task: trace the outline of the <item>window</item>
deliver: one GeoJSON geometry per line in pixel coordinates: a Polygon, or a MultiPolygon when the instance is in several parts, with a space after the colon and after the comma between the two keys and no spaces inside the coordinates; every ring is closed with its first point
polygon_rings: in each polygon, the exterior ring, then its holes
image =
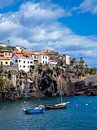
{"type": "Polygon", "coordinates": [[[22,67],[21,64],[20,67],[22,67]]]}
{"type": "Polygon", "coordinates": [[[29,66],[28,67],[29,69],[29,66]]]}
{"type": "Polygon", "coordinates": [[[47,56],[45,56],[45,59],[47,59],[47,56]]]}
{"type": "Polygon", "coordinates": [[[21,60],[18,61],[21,62],[21,60]]]}
{"type": "Polygon", "coordinates": [[[34,56],[35,60],[37,57],[35,54],[34,56]]]}
{"type": "Polygon", "coordinates": [[[8,62],[5,62],[5,64],[8,64],[8,62]]]}
{"type": "Polygon", "coordinates": [[[3,65],[3,62],[1,60],[1,65],[3,65]]]}
{"type": "Polygon", "coordinates": [[[29,64],[29,61],[28,62],[29,64]]]}
{"type": "Polygon", "coordinates": [[[7,52],[5,52],[6,57],[7,56],[7,52]]]}
{"type": "Polygon", "coordinates": [[[25,68],[25,65],[22,67],[25,68]]]}
{"type": "Polygon", "coordinates": [[[31,60],[30,63],[33,63],[31,60]]]}
{"type": "Polygon", "coordinates": [[[43,58],[44,60],[44,55],[43,58]]]}
{"type": "Polygon", "coordinates": [[[19,61],[15,60],[16,63],[19,61]]]}
{"type": "Polygon", "coordinates": [[[25,64],[25,61],[24,62],[25,64]]]}

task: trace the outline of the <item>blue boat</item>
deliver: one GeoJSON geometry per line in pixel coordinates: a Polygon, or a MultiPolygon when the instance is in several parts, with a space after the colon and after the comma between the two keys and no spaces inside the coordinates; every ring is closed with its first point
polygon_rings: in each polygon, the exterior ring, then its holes
{"type": "Polygon", "coordinates": [[[45,111],[43,109],[39,109],[35,110],[31,109],[26,109],[24,110],[25,114],[36,114],[43,113],[45,111]]]}
{"type": "Polygon", "coordinates": [[[23,109],[23,110],[25,113],[26,114],[36,114],[43,113],[44,112],[44,108],[41,104],[40,106],[33,108],[35,109],[31,108],[27,109],[23,109]]]}

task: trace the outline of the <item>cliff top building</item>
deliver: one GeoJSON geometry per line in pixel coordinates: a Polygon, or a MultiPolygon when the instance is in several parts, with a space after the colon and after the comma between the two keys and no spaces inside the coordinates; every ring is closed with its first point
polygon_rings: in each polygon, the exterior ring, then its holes
{"type": "Polygon", "coordinates": [[[28,72],[33,65],[34,65],[33,58],[30,56],[26,56],[20,53],[21,54],[15,54],[12,58],[12,64],[14,67],[18,67],[19,70],[25,70],[23,71],[28,72]]]}

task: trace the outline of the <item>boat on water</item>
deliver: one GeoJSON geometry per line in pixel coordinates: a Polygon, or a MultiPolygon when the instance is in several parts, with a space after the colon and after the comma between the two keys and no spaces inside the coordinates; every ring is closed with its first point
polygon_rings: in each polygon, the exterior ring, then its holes
{"type": "Polygon", "coordinates": [[[49,105],[45,106],[46,111],[47,110],[58,109],[64,109],[67,105],[69,103],[66,102],[64,103],[62,103],[53,105],[49,105]]]}
{"type": "MultiPolygon", "coordinates": [[[[47,110],[57,109],[61,109],[66,108],[66,107],[69,102],[63,102],[62,93],[62,82],[60,86],[59,82],[58,81],[58,84],[60,87],[59,86],[60,90],[59,88],[60,96],[60,103],[59,104],[51,105],[46,105],[45,108],[47,110]]],[[[59,76],[59,78],[60,78],[60,77],[59,76]]]]}
{"type": "Polygon", "coordinates": [[[24,109],[22,110],[26,113],[24,114],[37,114],[45,112],[44,111],[43,109],[38,109],[40,110],[36,109],[38,110],[28,109],[24,109]]]}
{"type": "Polygon", "coordinates": [[[44,111],[44,106],[43,105],[39,105],[38,107],[33,108],[23,109],[23,112],[25,112],[25,114],[37,114],[45,112],[44,111]]]}

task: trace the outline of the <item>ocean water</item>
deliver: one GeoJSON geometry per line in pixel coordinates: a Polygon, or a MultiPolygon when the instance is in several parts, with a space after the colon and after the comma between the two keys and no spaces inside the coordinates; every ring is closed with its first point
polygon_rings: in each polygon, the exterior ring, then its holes
{"type": "Polygon", "coordinates": [[[75,97],[64,97],[63,99],[64,101],[68,101],[70,102],[68,105],[66,109],[52,110],[44,111],[46,112],[42,114],[26,115],[22,112],[22,108],[24,108],[31,107],[33,103],[52,104],[58,103],[60,102],[60,98],[59,97],[53,98],[36,99],[23,100],[13,101],[4,101],[0,102],[0,130],[97,130],[97,97],[91,96],[77,96],[75,97]]]}

